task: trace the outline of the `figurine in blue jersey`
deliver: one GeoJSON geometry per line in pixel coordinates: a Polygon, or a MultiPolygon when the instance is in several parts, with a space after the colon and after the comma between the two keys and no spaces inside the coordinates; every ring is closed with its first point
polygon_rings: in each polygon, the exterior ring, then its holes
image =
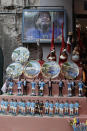
{"type": "Polygon", "coordinates": [[[9,113],[13,113],[13,106],[14,100],[12,98],[11,101],[9,103],[9,113]]]}
{"type": "Polygon", "coordinates": [[[67,115],[69,114],[69,105],[68,100],[64,103],[64,107],[65,111],[64,109],[64,114],[67,115]]]}
{"type": "Polygon", "coordinates": [[[9,102],[8,104],[8,100],[7,98],[4,102],[4,113],[7,114],[8,112],[8,108],[9,102]]]}
{"type": "Polygon", "coordinates": [[[69,79],[67,84],[68,90],[68,96],[71,97],[72,95],[72,91],[71,93],[72,89],[72,84],[70,80],[69,79]]]}
{"type": "Polygon", "coordinates": [[[35,96],[36,96],[36,83],[34,78],[32,82],[31,81],[32,90],[32,94],[30,95],[35,96]]]}
{"type": "Polygon", "coordinates": [[[59,107],[59,115],[62,116],[64,115],[64,102],[62,102],[64,101],[60,102],[59,107]]]}
{"type": "Polygon", "coordinates": [[[18,93],[18,95],[22,95],[22,89],[23,83],[19,77],[19,79],[17,83],[18,93]]]}
{"type": "Polygon", "coordinates": [[[49,100],[45,100],[47,101],[44,103],[45,110],[45,114],[47,114],[48,116],[49,110],[49,100]]]}
{"type": "Polygon", "coordinates": [[[74,114],[74,105],[72,101],[71,102],[69,105],[69,108],[70,116],[73,116],[74,114]]]}
{"type": "Polygon", "coordinates": [[[44,90],[45,82],[44,83],[43,78],[40,83],[40,89],[39,87],[40,95],[41,96],[45,95],[44,94],[44,90]]]}
{"type": "Polygon", "coordinates": [[[40,88],[41,78],[39,78],[38,81],[38,96],[40,96],[40,88]]]}
{"type": "Polygon", "coordinates": [[[12,95],[13,93],[13,89],[14,83],[12,79],[8,82],[8,91],[9,95],[12,95]]]}
{"type": "Polygon", "coordinates": [[[26,103],[24,99],[22,102],[21,109],[21,113],[22,115],[26,115],[26,103]]]}
{"type": "Polygon", "coordinates": [[[59,104],[60,104],[58,99],[55,104],[55,114],[59,114],[59,104]]]}
{"type": "Polygon", "coordinates": [[[18,103],[16,99],[15,99],[13,103],[13,115],[17,115],[18,103]]]}
{"type": "Polygon", "coordinates": [[[81,79],[78,83],[79,93],[79,97],[83,96],[83,90],[84,84],[81,79]]]}
{"type": "Polygon", "coordinates": [[[18,103],[18,111],[21,115],[22,109],[22,107],[21,109],[22,105],[22,100],[23,102],[22,98],[18,103]]]}
{"type": "Polygon", "coordinates": [[[29,115],[31,111],[31,100],[29,100],[26,102],[27,112],[29,115]]]}
{"type": "Polygon", "coordinates": [[[75,111],[75,115],[78,115],[79,113],[79,106],[80,108],[79,103],[77,100],[74,105],[75,111]]]}
{"type": "Polygon", "coordinates": [[[4,105],[5,99],[3,97],[0,103],[0,113],[4,113],[4,105]]]}
{"type": "Polygon", "coordinates": [[[54,105],[52,100],[49,104],[49,115],[53,116],[54,106],[54,105]]]}
{"type": "Polygon", "coordinates": [[[31,105],[31,115],[35,115],[35,104],[36,106],[35,100],[32,100],[31,105]]]}

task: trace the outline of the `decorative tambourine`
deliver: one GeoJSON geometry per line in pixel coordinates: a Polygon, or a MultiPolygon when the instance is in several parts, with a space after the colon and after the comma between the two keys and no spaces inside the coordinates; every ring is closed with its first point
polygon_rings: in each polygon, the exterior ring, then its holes
{"type": "Polygon", "coordinates": [[[79,69],[77,65],[75,63],[71,62],[66,62],[62,65],[61,69],[61,73],[62,72],[65,78],[71,79],[75,79],[79,74],[79,69]]]}
{"type": "Polygon", "coordinates": [[[16,62],[25,63],[29,58],[30,53],[28,49],[24,47],[19,47],[13,51],[12,56],[12,60],[16,62]]]}
{"type": "Polygon", "coordinates": [[[41,71],[44,77],[49,78],[54,78],[58,76],[60,72],[60,67],[56,62],[52,61],[47,61],[49,62],[45,62],[42,67],[41,71]]]}
{"type": "Polygon", "coordinates": [[[13,63],[11,64],[7,67],[6,72],[8,76],[14,78],[18,78],[21,74],[22,76],[23,70],[23,66],[19,63],[13,63]]]}
{"type": "Polygon", "coordinates": [[[37,61],[33,60],[32,60],[28,62],[24,68],[24,75],[29,78],[33,78],[39,75],[41,69],[40,65],[37,61]]]}

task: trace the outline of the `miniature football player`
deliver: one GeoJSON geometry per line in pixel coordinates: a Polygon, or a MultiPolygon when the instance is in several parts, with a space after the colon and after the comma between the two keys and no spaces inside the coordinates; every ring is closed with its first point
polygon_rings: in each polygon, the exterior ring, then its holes
{"type": "Polygon", "coordinates": [[[27,88],[28,80],[27,82],[26,78],[24,78],[23,85],[23,95],[27,95],[27,88]]]}
{"type": "Polygon", "coordinates": [[[71,94],[72,88],[72,84],[70,80],[69,80],[67,84],[68,88],[68,96],[71,97],[73,95],[71,94]]]}
{"type": "Polygon", "coordinates": [[[26,114],[26,105],[25,100],[22,101],[21,110],[21,114],[24,115],[26,114]]]}
{"type": "Polygon", "coordinates": [[[53,113],[54,105],[52,100],[49,104],[49,115],[53,116],[53,113]]]}
{"type": "Polygon", "coordinates": [[[38,96],[40,96],[40,87],[41,79],[39,77],[38,81],[39,79],[38,84],[38,96]]]}
{"type": "Polygon", "coordinates": [[[5,99],[3,97],[0,103],[0,112],[3,113],[4,113],[4,105],[5,99]]]}
{"type": "Polygon", "coordinates": [[[64,114],[67,115],[69,114],[69,104],[67,100],[64,104],[64,114]]]}
{"type": "Polygon", "coordinates": [[[48,84],[49,96],[52,96],[52,87],[53,89],[52,84],[54,83],[51,79],[51,77],[47,83],[48,84]]]}
{"type": "Polygon", "coordinates": [[[45,114],[47,114],[48,116],[49,112],[49,101],[47,99],[46,102],[44,104],[45,110],[45,114]]]}
{"type": "Polygon", "coordinates": [[[40,111],[40,116],[43,116],[43,107],[44,105],[42,100],[40,103],[40,108],[39,113],[40,111]]]}
{"type": "Polygon", "coordinates": [[[28,100],[28,102],[26,102],[27,112],[28,113],[30,114],[31,110],[31,100],[28,100]]]}
{"type": "Polygon", "coordinates": [[[4,113],[7,114],[8,108],[8,103],[9,105],[8,100],[7,98],[4,102],[4,113]]]}
{"type": "Polygon", "coordinates": [[[83,84],[82,80],[78,82],[79,92],[79,97],[83,96],[83,88],[84,84],[83,84]]]}
{"type": "Polygon", "coordinates": [[[59,82],[59,96],[63,96],[62,92],[64,84],[64,83],[61,79],[59,82]]]}
{"type": "Polygon", "coordinates": [[[59,115],[62,116],[64,115],[64,105],[63,100],[61,103],[60,101],[59,108],[59,115]]]}
{"type": "Polygon", "coordinates": [[[22,95],[22,89],[23,83],[19,77],[19,81],[17,82],[18,94],[18,95],[22,95]]]}
{"type": "Polygon", "coordinates": [[[32,94],[30,95],[35,96],[36,94],[36,90],[35,92],[36,88],[35,90],[36,86],[36,83],[34,78],[32,82],[31,81],[32,90],[32,94]]]}
{"type": "Polygon", "coordinates": [[[22,110],[21,106],[22,108],[22,100],[23,102],[22,98],[18,103],[18,113],[20,113],[21,115],[22,110]]]}
{"type": "Polygon", "coordinates": [[[75,111],[75,115],[76,115],[80,114],[78,113],[79,107],[79,102],[77,100],[74,105],[75,111]]]}
{"type": "Polygon", "coordinates": [[[57,100],[55,104],[55,114],[59,114],[59,101],[57,100]]]}
{"type": "Polygon", "coordinates": [[[14,83],[12,79],[8,82],[8,91],[9,95],[12,95],[13,93],[13,89],[14,83]]]}
{"type": "Polygon", "coordinates": [[[9,113],[13,113],[13,104],[14,100],[12,98],[11,101],[9,103],[9,113]]]}
{"type": "Polygon", "coordinates": [[[40,95],[41,96],[45,95],[44,94],[43,91],[44,91],[45,81],[44,83],[43,78],[40,83],[40,89],[39,87],[40,95]]]}
{"type": "Polygon", "coordinates": [[[72,96],[75,96],[75,81],[71,81],[72,87],[72,96]]]}
{"type": "Polygon", "coordinates": [[[74,105],[72,101],[69,105],[69,108],[70,116],[73,116],[74,114],[74,105]]]}
{"type": "Polygon", "coordinates": [[[35,104],[36,104],[34,99],[31,103],[31,115],[34,115],[35,113],[35,104]]]}
{"type": "Polygon", "coordinates": [[[41,114],[39,113],[40,107],[40,105],[39,100],[37,100],[35,106],[35,114],[41,114]]]}
{"type": "Polygon", "coordinates": [[[13,103],[13,115],[17,116],[15,115],[17,115],[17,111],[18,103],[16,99],[15,99],[13,103]]]}

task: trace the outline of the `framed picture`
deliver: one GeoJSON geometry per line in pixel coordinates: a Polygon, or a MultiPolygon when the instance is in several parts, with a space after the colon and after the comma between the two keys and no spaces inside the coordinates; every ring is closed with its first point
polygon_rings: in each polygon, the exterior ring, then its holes
{"type": "Polygon", "coordinates": [[[61,26],[62,28],[62,23],[64,23],[64,37],[66,40],[66,15],[65,10],[61,9],[63,10],[55,9],[45,9],[41,10],[43,9],[37,10],[25,9],[23,10],[23,14],[22,31],[22,42],[25,43],[36,43],[39,39],[40,43],[50,43],[52,38],[53,23],[54,21],[54,38],[55,42],[61,42],[62,38],[62,31],[61,26]]]}

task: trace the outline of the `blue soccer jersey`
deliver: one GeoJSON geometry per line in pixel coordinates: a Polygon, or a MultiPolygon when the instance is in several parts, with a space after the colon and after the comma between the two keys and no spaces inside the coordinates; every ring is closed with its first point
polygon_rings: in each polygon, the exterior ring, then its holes
{"type": "Polygon", "coordinates": [[[49,103],[49,107],[52,108],[54,107],[54,104],[53,103],[49,103]]]}
{"type": "Polygon", "coordinates": [[[8,102],[6,100],[4,103],[5,108],[6,107],[8,106],[8,102]]]}
{"type": "Polygon", "coordinates": [[[1,102],[2,107],[3,106],[5,101],[3,99],[1,102]]]}
{"type": "Polygon", "coordinates": [[[69,104],[69,106],[72,110],[74,108],[74,104],[70,103],[72,104],[69,104]]]}
{"type": "Polygon", "coordinates": [[[14,83],[13,82],[9,82],[9,86],[13,87],[14,83]]]}
{"type": "Polygon", "coordinates": [[[49,107],[49,102],[45,102],[44,106],[45,104],[45,107],[49,107]]]}
{"type": "Polygon", "coordinates": [[[74,105],[74,107],[79,108],[79,103],[77,101],[74,105]]]}
{"type": "Polygon", "coordinates": [[[18,87],[21,87],[23,83],[21,82],[23,81],[18,81],[17,83],[18,87]]]}
{"type": "Polygon", "coordinates": [[[32,89],[35,89],[36,83],[37,82],[32,82],[31,81],[32,89]]]}
{"type": "Polygon", "coordinates": [[[68,89],[71,89],[72,85],[69,81],[68,84],[68,89]]]}
{"type": "Polygon", "coordinates": [[[31,106],[31,102],[27,102],[26,104],[28,108],[29,107],[31,106]]]}
{"type": "Polygon", "coordinates": [[[13,102],[13,106],[16,107],[18,106],[18,103],[17,102],[13,102]]]}
{"type": "Polygon", "coordinates": [[[55,107],[59,108],[57,107],[59,107],[59,103],[57,101],[55,104],[55,107]]]}
{"type": "Polygon", "coordinates": [[[59,87],[63,87],[63,82],[61,80],[59,83],[59,87]]]}
{"type": "Polygon", "coordinates": [[[22,107],[25,107],[26,106],[25,102],[22,102],[22,107]]]}
{"type": "Polygon", "coordinates": [[[68,108],[69,107],[69,103],[67,102],[65,102],[64,107],[68,108]]]}
{"type": "Polygon", "coordinates": [[[44,89],[43,88],[45,84],[44,82],[40,82],[40,89],[44,89]]]}
{"type": "Polygon", "coordinates": [[[18,103],[18,104],[21,108],[22,103],[20,100],[18,103]]]}
{"type": "Polygon", "coordinates": [[[9,102],[10,106],[13,106],[13,102],[11,102],[13,101],[9,102]]]}
{"type": "Polygon", "coordinates": [[[62,109],[64,108],[64,104],[62,103],[60,103],[59,108],[63,108],[62,109]]]}
{"type": "Polygon", "coordinates": [[[78,85],[78,87],[82,89],[84,85],[83,82],[79,82],[78,85]]]}
{"type": "Polygon", "coordinates": [[[35,102],[32,102],[31,105],[31,107],[35,108],[35,102]]]}

